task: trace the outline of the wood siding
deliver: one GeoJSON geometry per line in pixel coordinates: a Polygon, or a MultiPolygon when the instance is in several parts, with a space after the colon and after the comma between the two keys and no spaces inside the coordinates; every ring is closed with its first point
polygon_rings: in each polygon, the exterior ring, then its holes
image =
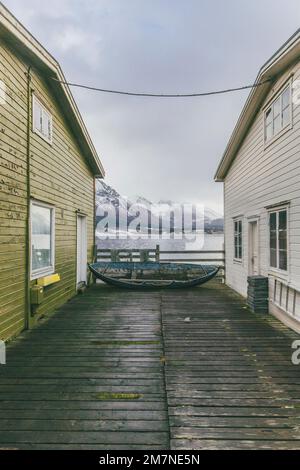
{"type": "MultiPolygon", "coordinates": [[[[274,291],[275,279],[280,279],[284,284],[288,284],[293,288],[300,290],[300,106],[295,103],[292,106],[292,128],[287,130],[267,146],[264,142],[264,107],[281,88],[293,74],[293,81],[300,79],[300,63],[298,62],[281,76],[274,85],[265,102],[255,119],[226,177],[224,186],[225,214],[226,283],[245,297],[247,293],[247,278],[249,270],[249,223],[252,217],[258,219],[259,273],[270,278],[270,299],[274,298],[274,291]],[[273,271],[269,266],[269,234],[267,206],[279,203],[283,201],[289,201],[288,216],[288,269],[286,273],[273,271]],[[233,260],[234,252],[233,219],[238,216],[243,219],[243,258],[241,263],[233,260]]],[[[300,321],[300,300],[296,299],[296,309],[294,314],[300,321]]]]}
{"type": "MultiPolygon", "coordinates": [[[[76,293],[76,211],[78,210],[87,215],[88,245],[88,261],[92,258],[93,242],[94,180],[93,175],[84,158],[63,116],[44,79],[33,68],[31,72],[32,77],[31,86],[33,91],[43,102],[53,115],[53,142],[51,146],[35,133],[31,132],[30,170],[31,174],[31,197],[55,205],[55,271],[61,275],[61,281],[57,284],[45,288],[45,299],[36,312],[35,319],[61,305],[76,293]]],[[[0,78],[6,85],[6,101],[0,108],[0,218],[1,222],[0,233],[0,339],[7,339],[16,334],[24,328],[26,283],[25,279],[26,269],[25,249],[26,245],[27,176],[27,80],[25,74],[29,65],[1,41],[0,48],[0,78]]]]}

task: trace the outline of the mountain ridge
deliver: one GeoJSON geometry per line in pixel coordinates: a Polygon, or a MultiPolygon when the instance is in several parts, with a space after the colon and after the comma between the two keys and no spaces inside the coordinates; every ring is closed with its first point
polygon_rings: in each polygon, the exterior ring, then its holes
{"type": "MultiPolygon", "coordinates": [[[[130,212],[130,207],[134,205],[137,210],[139,206],[146,207],[148,214],[148,224],[142,228],[147,229],[158,224],[158,219],[155,211],[151,210],[151,206],[153,203],[145,197],[138,195],[131,199],[123,196],[111,186],[103,181],[97,180],[96,183],[96,210],[100,207],[104,208],[110,205],[115,207],[118,217],[123,216],[123,220],[127,214],[128,222],[129,223],[136,218],[130,212]]],[[[223,216],[211,209],[204,207],[204,231],[208,233],[214,232],[223,233],[224,221],[223,216]]],[[[168,205],[171,207],[176,204],[182,205],[186,203],[182,202],[179,203],[171,200],[162,200],[155,204],[168,205]]],[[[98,217],[98,221],[102,219],[98,217]]]]}

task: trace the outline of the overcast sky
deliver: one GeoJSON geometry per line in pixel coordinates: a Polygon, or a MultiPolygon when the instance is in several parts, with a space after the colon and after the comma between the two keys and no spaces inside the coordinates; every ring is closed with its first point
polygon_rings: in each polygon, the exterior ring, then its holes
{"type": "MultiPolygon", "coordinates": [[[[60,63],[68,80],[97,87],[144,92],[171,93],[200,92],[244,85],[253,82],[260,67],[300,25],[300,0],[70,0],[4,0],[4,3],[60,63]]],[[[154,201],[162,199],[202,203],[222,212],[222,184],[213,182],[213,176],[226,144],[247,95],[245,91],[213,97],[176,99],[142,98],[103,94],[77,89],[72,90],[106,170],[106,182],[125,195],[140,194],[154,201]]]]}

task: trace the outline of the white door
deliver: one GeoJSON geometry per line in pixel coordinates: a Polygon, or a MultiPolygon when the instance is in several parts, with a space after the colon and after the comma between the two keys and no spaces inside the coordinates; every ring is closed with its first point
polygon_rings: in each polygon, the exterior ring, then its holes
{"type": "Polygon", "coordinates": [[[86,216],[81,215],[77,215],[77,286],[84,284],[86,284],[87,280],[87,229],[86,216]]]}
{"type": "Polygon", "coordinates": [[[259,273],[259,263],[258,242],[258,222],[256,221],[252,221],[250,222],[249,223],[249,275],[258,275],[259,273]]]}

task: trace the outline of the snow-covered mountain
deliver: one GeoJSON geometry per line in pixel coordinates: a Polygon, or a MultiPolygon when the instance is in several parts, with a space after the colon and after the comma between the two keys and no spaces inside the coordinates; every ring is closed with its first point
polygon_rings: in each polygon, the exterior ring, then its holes
{"type": "MultiPolygon", "coordinates": [[[[143,230],[147,230],[147,228],[158,228],[159,224],[159,218],[155,210],[155,205],[149,200],[141,196],[136,196],[130,200],[126,197],[121,195],[113,188],[101,180],[98,180],[96,184],[96,207],[100,209],[97,212],[97,221],[101,220],[101,214],[104,214],[108,210],[110,205],[114,206],[119,219],[125,220],[127,215],[129,224],[136,217],[132,214],[136,212],[141,208],[146,208],[148,212],[148,221],[145,221],[145,226],[140,228],[143,230]]],[[[208,232],[223,232],[223,217],[211,209],[204,207],[204,229],[208,232]]],[[[164,205],[172,208],[176,203],[170,200],[160,200],[157,204],[162,207],[164,205]]],[[[126,231],[126,227],[119,227],[122,228],[126,231]]]]}
{"type": "Polygon", "coordinates": [[[111,204],[115,207],[122,207],[127,208],[127,200],[120,195],[117,191],[103,181],[101,180],[97,180],[96,183],[96,206],[100,205],[100,204],[104,205],[111,204]]]}

